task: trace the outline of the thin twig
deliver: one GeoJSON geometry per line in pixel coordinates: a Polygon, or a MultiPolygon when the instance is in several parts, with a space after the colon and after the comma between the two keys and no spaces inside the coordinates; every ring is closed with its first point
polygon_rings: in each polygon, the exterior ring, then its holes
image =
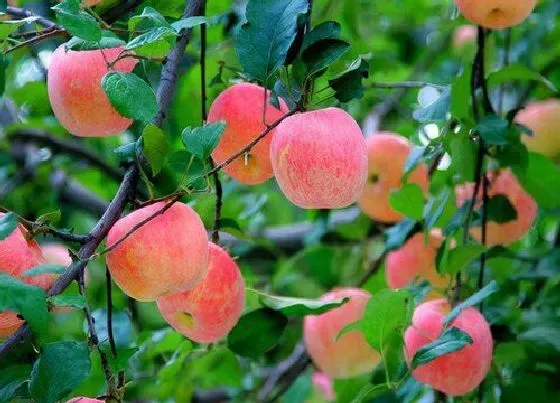
{"type": "Polygon", "coordinates": [[[420,88],[431,87],[435,88],[439,90],[443,90],[447,87],[444,85],[420,81],[406,81],[402,82],[375,82],[366,84],[365,88],[378,89],[407,89],[420,88]]]}
{"type": "MultiPolygon", "coordinates": [[[[112,301],[112,288],[111,275],[107,266],[106,269],[106,292],[107,304],[106,308],[107,312],[107,328],[109,343],[112,355],[115,360],[118,356],[118,353],[114,336],[112,318],[112,310],[113,306],[112,301]]],[[[118,376],[118,380],[117,389],[120,390],[124,386],[125,382],[125,371],[119,371],[118,376]]]]}

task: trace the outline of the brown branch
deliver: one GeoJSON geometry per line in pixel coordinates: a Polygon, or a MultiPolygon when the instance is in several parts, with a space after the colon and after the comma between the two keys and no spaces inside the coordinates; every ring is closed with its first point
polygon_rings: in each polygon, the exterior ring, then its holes
{"type": "Polygon", "coordinates": [[[121,181],[123,176],[124,171],[113,166],[107,163],[102,157],[83,146],[80,142],[52,136],[48,132],[38,129],[22,129],[12,132],[7,136],[9,140],[35,144],[47,147],[56,153],[63,153],[72,155],[84,160],[88,163],[99,168],[117,181],[121,181]]]}
{"type": "Polygon", "coordinates": [[[35,15],[34,13],[29,10],[23,8],[8,6],[6,9],[5,13],[14,17],[22,19],[32,17],[38,17],[37,22],[40,25],[46,28],[60,28],[57,24],[51,21],[44,17],[35,15]]]}

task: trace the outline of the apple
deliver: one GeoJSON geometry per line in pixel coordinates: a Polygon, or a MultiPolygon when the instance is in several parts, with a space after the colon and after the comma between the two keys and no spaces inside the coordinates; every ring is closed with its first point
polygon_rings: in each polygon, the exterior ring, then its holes
{"type": "Polygon", "coordinates": [[[210,257],[207,274],[204,280],[192,289],[181,293],[160,297],[157,301],[157,305],[161,314],[172,327],[192,340],[201,343],[211,343],[219,340],[229,333],[238,320],[245,305],[245,287],[244,280],[237,265],[227,252],[213,243],[209,243],[210,257]]]}
{"type": "Polygon", "coordinates": [[[346,207],[356,201],[364,186],[367,174],[367,157],[365,140],[357,123],[347,112],[338,108],[327,108],[302,113],[286,118],[278,127],[271,144],[271,159],[277,182],[285,196],[294,204],[304,209],[333,209],[346,207]]]}
{"type": "MultiPolygon", "coordinates": [[[[216,98],[209,109],[208,122],[213,123],[220,121],[226,121],[225,131],[218,145],[213,151],[212,156],[215,162],[219,164],[238,152],[246,146],[260,134],[266,128],[263,117],[265,89],[254,84],[248,83],[239,83],[225,90],[216,98]]],[[[222,170],[241,183],[249,185],[255,185],[265,182],[273,176],[272,166],[270,160],[270,144],[276,130],[272,131],[247,153],[239,157],[222,170]]],[[[271,124],[288,112],[288,108],[284,100],[280,99],[280,109],[276,109],[269,101],[272,94],[267,89],[266,123],[271,124]]]]}
{"type": "Polygon", "coordinates": [[[201,219],[191,207],[178,201],[160,215],[167,202],[161,201],[141,208],[120,219],[109,231],[106,245],[110,248],[120,240],[125,240],[106,254],[107,264],[112,277],[120,288],[128,295],[140,301],[152,301],[161,296],[184,291],[193,288],[202,281],[207,272],[209,255],[208,236],[201,219]],[[134,227],[153,216],[154,217],[125,239],[124,238],[134,227]]]}
{"type": "Polygon", "coordinates": [[[535,7],[537,0],[455,0],[456,5],[463,16],[472,22],[485,28],[498,29],[502,29],[514,26],[523,22],[531,13],[535,7]]]}
{"type": "Polygon", "coordinates": [[[560,154],[560,99],[550,99],[548,100],[531,102],[522,110],[517,114],[516,121],[521,124],[526,126],[533,131],[533,136],[522,136],[522,140],[529,150],[540,153],[552,159],[557,158],[560,154]]]}
{"type": "MultiPolygon", "coordinates": [[[[432,361],[417,367],[412,373],[413,377],[420,382],[451,396],[461,396],[473,390],[483,381],[491,366],[493,345],[493,340],[489,324],[477,309],[470,307],[463,310],[449,326],[456,327],[469,335],[474,342],[458,351],[441,356],[432,361]]],[[[406,361],[410,364],[416,352],[422,347],[438,339],[442,332],[444,319],[452,308],[445,299],[438,299],[421,304],[415,308],[412,320],[412,325],[407,328],[404,337],[405,344],[404,348],[406,361]]]]}

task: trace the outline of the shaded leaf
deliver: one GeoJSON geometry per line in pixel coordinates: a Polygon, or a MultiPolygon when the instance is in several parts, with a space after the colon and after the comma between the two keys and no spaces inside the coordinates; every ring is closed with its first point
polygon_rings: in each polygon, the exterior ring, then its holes
{"type": "Polygon", "coordinates": [[[276,296],[270,295],[254,290],[248,290],[258,295],[260,303],[264,306],[289,316],[302,317],[308,315],[319,315],[341,306],[349,301],[349,298],[345,298],[335,301],[326,302],[318,299],[310,299],[276,296]]]}
{"type": "Polygon", "coordinates": [[[455,306],[453,309],[446,317],[443,324],[444,327],[448,326],[464,309],[472,306],[480,304],[486,298],[499,290],[499,287],[496,281],[493,280],[488,284],[477,292],[461,303],[455,306]]]}
{"type": "Polygon", "coordinates": [[[67,270],[64,266],[53,264],[44,264],[46,265],[41,265],[28,269],[24,272],[22,276],[24,278],[47,274],[54,274],[58,275],[62,274],[67,270]]]}
{"type": "Polygon", "coordinates": [[[66,29],[71,34],[88,41],[99,41],[101,38],[101,29],[96,19],[81,8],[81,0],[65,0],[65,1],[51,8],[55,11],[58,23],[66,29]]]}
{"type": "Polygon", "coordinates": [[[10,236],[11,233],[17,228],[18,224],[18,220],[16,215],[12,212],[5,213],[0,219],[0,242],[10,236]]]}
{"type": "Polygon", "coordinates": [[[160,128],[155,125],[150,123],[144,129],[142,134],[143,142],[143,152],[151,167],[153,175],[156,176],[161,170],[165,162],[165,159],[169,148],[165,134],[160,128]]]}
{"type": "Polygon", "coordinates": [[[182,139],[185,146],[188,151],[200,159],[204,161],[208,159],[212,152],[217,146],[224,132],[226,125],[225,121],[221,121],[214,123],[208,124],[202,127],[198,127],[193,129],[190,127],[185,128],[182,134],[182,139]]]}
{"type": "Polygon", "coordinates": [[[466,333],[456,327],[451,327],[453,328],[446,329],[440,337],[435,341],[424,346],[417,350],[412,361],[411,367],[414,369],[421,365],[427,364],[439,357],[462,350],[467,345],[473,344],[472,338],[466,333]]]}
{"type": "Polygon", "coordinates": [[[158,106],[154,91],[148,84],[133,73],[127,73],[112,71],[104,76],[102,80],[102,86],[108,97],[111,103],[122,116],[133,119],[143,121],[151,121],[158,111],[158,106]]]}
{"type": "Polygon", "coordinates": [[[416,220],[421,220],[423,216],[424,200],[424,195],[422,189],[416,184],[411,183],[403,185],[400,189],[391,192],[389,199],[391,206],[397,211],[405,215],[406,216],[416,220]]]}

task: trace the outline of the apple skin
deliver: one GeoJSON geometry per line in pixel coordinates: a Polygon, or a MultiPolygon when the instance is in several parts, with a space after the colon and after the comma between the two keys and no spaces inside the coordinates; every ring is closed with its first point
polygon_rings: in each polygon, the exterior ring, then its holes
{"type": "Polygon", "coordinates": [[[371,348],[365,339],[362,333],[356,330],[346,333],[337,340],[338,333],[346,326],[361,319],[371,294],[363,290],[354,288],[339,288],[326,294],[320,299],[324,301],[332,301],[348,297],[350,301],[339,307],[320,315],[307,315],[304,319],[304,339],[307,350],[318,369],[333,379],[342,379],[351,378],[371,371],[380,363],[380,354],[371,348]]]}
{"type": "Polygon", "coordinates": [[[475,24],[488,28],[495,29],[502,29],[514,26],[523,22],[532,12],[537,2],[536,0],[518,0],[514,1],[510,0],[454,0],[459,10],[464,17],[475,24]]]}
{"type": "Polygon", "coordinates": [[[456,28],[453,34],[453,38],[452,42],[454,51],[459,51],[467,46],[474,45],[477,39],[477,35],[478,35],[476,26],[466,24],[460,26],[456,28]]]}
{"type": "Polygon", "coordinates": [[[69,250],[65,246],[58,244],[54,243],[50,243],[41,245],[41,249],[43,256],[48,264],[52,264],[59,265],[65,267],[69,267],[72,263],[72,259],[70,255],[69,250]]]}
{"type": "MultiPolygon", "coordinates": [[[[209,110],[208,123],[214,123],[220,121],[226,121],[225,131],[218,145],[213,151],[212,156],[215,162],[219,164],[238,152],[246,146],[260,134],[265,128],[263,121],[264,88],[250,83],[239,83],[225,90],[215,99],[209,110]]],[[[271,130],[248,154],[248,157],[240,156],[222,170],[242,184],[253,185],[263,183],[270,179],[273,175],[272,165],[270,161],[270,144],[275,134],[275,130],[271,130]]],[[[271,124],[289,111],[284,100],[280,99],[280,110],[269,103],[271,93],[267,90],[266,123],[271,124]]]]}
{"type": "Polygon", "coordinates": [[[191,290],[158,298],[157,305],[161,314],[172,327],[192,340],[199,343],[210,343],[218,341],[228,334],[238,321],[245,306],[245,287],[244,280],[237,265],[227,252],[218,246],[209,242],[210,256],[208,272],[204,280],[191,290]]]}
{"type": "MultiPolygon", "coordinates": [[[[55,278],[51,275],[42,275],[23,278],[22,276],[26,270],[46,263],[39,246],[36,241],[27,239],[29,233],[22,225],[18,225],[18,227],[6,238],[0,242],[0,272],[4,273],[24,281],[25,283],[48,289],[55,278]]],[[[19,320],[15,313],[9,312],[0,312],[0,338],[10,337],[24,321],[19,320]]],[[[4,213],[0,213],[0,218],[4,216],[4,213]]]]}
{"type": "MultiPolygon", "coordinates": [[[[117,285],[128,295],[140,301],[152,301],[163,295],[181,292],[193,288],[202,281],[207,272],[209,255],[208,236],[201,219],[191,207],[185,204],[176,202],[168,210],[149,221],[107,254],[106,259],[109,270],[117,285]]],[[[109,248],[124,237],[136,225],[152,216],[163,209],[167,202],[162,201],[146,206],[131,213],[118,221],[109,232],[106,243],[109,248]]]]}
{"type": "Polygon", "coordinates": [[[443,241],[443,237],[440,230],[432,230],[427,243],[422,232],[415,234],[400,248],[387,254],[386,263],[386,277],[388,285],[392,289],[404,288],[416,278],[420,280],[428,280],[434,288],[445,288],[451,280],[438,274],[436,268],[436,260],[437,252],[443,241]]]}
{"type": "MultiPolygon", "coordinates": [[[[101,86],[102,77],[109,71],[101,50],[81,51],[66,51],[64,43],[53,53],[48,72],[48,92],[51,105],[55,115],[63,127],[73,135],[85,137],[104,137],[117,135],[123,132],[132,124],[132,120],[122,116],[115,110],[101,86]]],[[[132,72],[138,60],[131,58],[126,58],[116,63],[113,69],[120,72],[132,72]]],[[[122,47],[103,49],[104,55],[109,62],[114,61],[123,50],[122,47]]]]}
{"type": "MultiPolygon", "coordinates": [[[[358,205],[364,213],[374,220],[386,223],[393,223],[401,220],[405,217],[391,207],[389,200],[392,191],[397,190],[402,186],[401,180],[404,173],[404,166],[412,147],[407,139],[399,135],[389,132],[379,132],[366,138],[368,154],[368,180],[358,201],[358,205]]],[[[428,171],[426,166],[421,164],[408,176],[408,183],[413,183],[418,185],[425,194],[428,190],[428,171]]]]}
{"type": "Polygon", "coordinates": [[[531,102],[522,110],[517,115],[516,122],[524,125],[530,128],[533,132],[533,136],[522,135],[522,140],[529,150],[543,154],[549,158],[554,159],[560,155],[560,99],[550,99],[548,100],[531,102]]]}
{"type": "Polygon", "coordinates": [[[365,140],[357,123],[347,112],[338,108],[328,108],[302,113],[286,118],[278,127],[271,144],[271,153],[272,163],[277,182],[285,196],[294,204],[305,209],[333,209],[346,207],[356,201],[364,186],[367,175],[367,156],[365,140]]]}
{"type": "Polygon", "coordinates": [[[85,397],[77,397],[67,401],[66,403],[105,403],[105,401],[91,398],[85,397]]]}
{"type": "MultiPolygon", "coordinates": [[[[522,238],[531,228],[537,216],[538,207],[535,201],[522,187],[509,168],[498,173],[493,173],[489,174],[490,185],[488,191],[489,198],[498,195],[503,195],[507,197],[512,205],[517,210],[517,218],[513,220],[503,223],[499,223],[491,221],[487,223],[487,237],[486,244],[489,246],[508,245],[522,238]]],[[[474,188],[474,183],[456,186],[456,196],[457,206],[461,206],[466,202],[471,200],[474,188]]],[[[482,240],[482,230],[479,226],[470,229],[470,235],[480,243],[482,240]]],[[[482,192],[482,188],[478,193],[476,208],[481,208],[482,192]]]]}
{"type": "MultiPolygon", "coordinates": [[[[461,350],[439,357],[434,360],[415,369],[412,373],[413,377],[420,382],[428,385],[439,391],[451,396],[461,396],[475,389],[483,380],[491,367],[493,344],[492,336],[489,324],[477,309],[470,307],[463,310],[450,326],[456,327],[468,334],[473,340],[473,344],[465,347],[461,350]]],[[[414,312],[411,326],[407,328],[404,338],[405,343],[404,350],[406,359],[409,365],[418,349],[435,340],[441,335],[445,317],[451,310],[449,303],[443,299],[438,299],[418,305],[414,312]]]]}

